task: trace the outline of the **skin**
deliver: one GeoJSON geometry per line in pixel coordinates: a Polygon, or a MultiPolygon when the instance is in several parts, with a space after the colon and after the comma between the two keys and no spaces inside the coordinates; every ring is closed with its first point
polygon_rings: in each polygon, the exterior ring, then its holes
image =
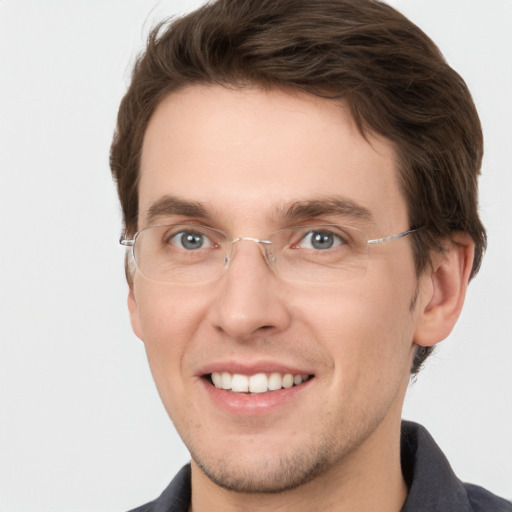
{"type": "MultiPolygon", "coordinates": [[[[192,456],[192,510],[400,510],[407,492],[400,470],[399,451],[400,415],[415,346],[434,344],[448,334],[461,308],[471,262],[472,243],[460,235],[421,277],[417,277],[408,237],[371,247],[367,271],[357,279],[319,283],[284,281],[274,274],[253,242],[238,243],[229,270],[213,282],[197,285],[168,285],[149,281],[135,271],[128,300],[133,329],[144,342],[150,366],[163,403],[192,456]],[[213,400],[202,373],[213,364],[253,370],[271,364],[299,369],[315,377],[271,408],[261,397],[253,398],[257,414],[247,405],[238,412],[213,400]]],[[[247,89],[238,90],[206,85],[190,86],[169,96],[159,105],[148,126],[142,150],[138,229],[159,223],[196,222],[225,231],[230,237],[245,236],[263,239],[279,228],[305,222],[276,215],[285,205],[340,195],[370,211],[372,219],[348,219],[332,213],[307,218],[308,223],[353,223],[374,239],[409,230],[407,207],[398,186],[395,153],[392,144],[380,136],[361,137],[345,105],[296,91],[247,89]],[[150,207],[167,195],[203,205],[209,212],[208,218],[165,212],[149,221],[150,207]]]]}

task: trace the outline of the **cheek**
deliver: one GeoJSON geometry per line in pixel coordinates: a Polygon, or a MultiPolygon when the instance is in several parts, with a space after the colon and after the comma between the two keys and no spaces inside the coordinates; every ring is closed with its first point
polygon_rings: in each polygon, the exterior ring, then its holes
{"type": "Polygon", "coordinates": [[[400,305],[390,296],[375,295],[365,292],[358,292],[336,297],[320,306],[319,300],[316,315],[310,317],[309,329],[318,333],[317,339],[325,352],[331,360],[332,370],[327,376],[326,386],[333,391],[324,395],[324,410],[336,411],[339,422],[344,421],[349,431],[357,432],[361,424],[370,424],[377,418],[383,418],[392,404],[397,403],[405,390],[404,383],[408,382],[412,353],[412,322],[409,310],[409,300],[400,299],[400,305]]]}
{"type": "MultiPolygon", "coordinates": [[[[318,341],[330,356],[334,367],[333,378],[339,380],[341,389],[348,389],[359,381],[377,387],[387,380],[408,371],[411,356],[414,319],[410,311],[410,303],[414,296],[413,285],[393,285],[393,280],[383,280],[379,282],[370,279],[366,281],[359,281],[356,286],[347,286],[336,293],[312,295],[300,305],[301,316],[307,320],[309,330],[315,333],[318,341]]],[[[405,283],[415,283],[410,280],[405,283]]]]}
{"type": "Polygon", "coordinates": [[[205,309],[202,299],[203,294],[189,290],[182,290],[168,286],[155,283],[146,282],[135,286],[135,297],[138,309],[139,321],[145,345],[161,347],[178,344],[192,333],[205,309]]]}
{"type": "Polygon", "coordinates": [[[150,366],[155,382],[161,393],[165,393],[165,389],[174,389],[181,386],[181,379],[183,371],[183,361],[187,351],[194,342],[195,336],[206,310],[201,294],[190,291],[183,291],[151,283],[144,283],[135,288],[135,297],[137,305],[137,311],[141,334],[150,366]]]}

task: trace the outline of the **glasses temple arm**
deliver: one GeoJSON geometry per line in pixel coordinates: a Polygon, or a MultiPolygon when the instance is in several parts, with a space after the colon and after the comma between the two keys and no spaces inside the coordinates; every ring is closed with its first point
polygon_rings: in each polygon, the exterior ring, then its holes
{"type": "Polygon", "coordinates": [[[415,228],[417,229],[413,229],[405,231],[401,233],[382,238],[370,240],[368,240],[367,244],[370,245],[378,244],[393,240],[404,237],[417,231],[423,228],[415,228]]]}
{"type": "Polygon", "coordinates": [[[135,241],[134,239],[127,239],[125,233],[122,233],[119,239],[119,244],[124,245],[122,246],[130,247],[134,245],[135,241]]]}

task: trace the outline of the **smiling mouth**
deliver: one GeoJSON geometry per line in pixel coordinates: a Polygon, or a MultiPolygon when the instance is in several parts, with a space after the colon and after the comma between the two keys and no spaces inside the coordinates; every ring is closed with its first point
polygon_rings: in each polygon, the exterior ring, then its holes
{"type": "Polygon", "coordinates": [[[263,373],[259,373],[251,375],[247,375],[225,372],[214,372],[204,376],[211,384],[217,388],[235,393],[242,393],[259,394],[291,388],[295,386],[299,386],[313,378],[313,375],[303,374],[299,374],[295,375],[290,373],[283,374],[275,372],[269,374],[263,373]]]}

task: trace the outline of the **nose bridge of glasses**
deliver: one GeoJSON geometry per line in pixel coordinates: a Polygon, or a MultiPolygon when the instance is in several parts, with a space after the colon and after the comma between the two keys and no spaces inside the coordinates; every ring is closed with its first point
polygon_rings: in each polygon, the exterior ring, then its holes
{"type": "Polygon", "coordinates": [[[263,239],[259,239],[251,237],[238,237],[232,240],[232,245],[241,241],[251,241],[260,244],[269,245],[267,244],[272,244],[272,241],[263,239]]]}
{"type": "Polygon", "coordinates": [[[267,264],[270,266],[270,262],[269,255],[267,248],[272,245],[273,242],[269,240],[255,238],[253,237],[235,237],[231,242],[229,251],[225,258],[225,263],[226,269],[229,267],[234,256],[234,250],[235,244],[238,244],[239,242],[246,241],[252,242],[257,244],[267,264]]]}

